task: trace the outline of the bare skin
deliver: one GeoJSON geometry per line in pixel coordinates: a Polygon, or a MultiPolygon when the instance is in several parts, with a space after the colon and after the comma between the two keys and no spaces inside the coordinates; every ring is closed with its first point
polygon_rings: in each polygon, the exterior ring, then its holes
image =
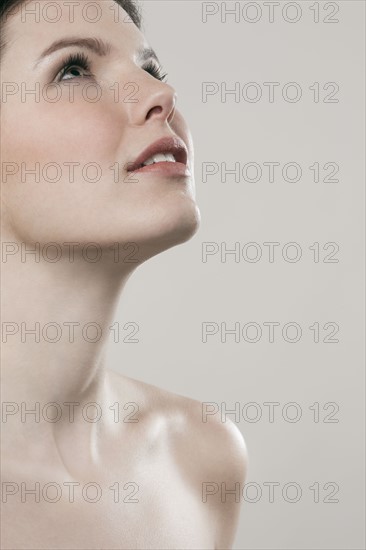
{"type": "MultiPolygon", "coordinates": [[[[7,485],[7,503],[2,505],[3,515],[3,532],[2,549],[26,548],[115,549],[145,548],[178,549],[219,549],[230,548],[233,541],[240,505],[229,494],[226,503],[221,502],[221,493],[211,494],[211,483],[225,483],[228,490],[233,489],[235,483],[244,483],[245,448],[233,425],[224,425],[217,421],[208,420],[207,424],[202,423],[201,407],[199,403],[111,373],[117,395],[127,390],[133,402],[143,404],[137,414],[134,408],[120,411],[123,424],[102,428],[92,449],[78,449],[79,441],[57,445],[33,442],[33,446],[25,451],[22,445],[21,460],[15,460],[12,451],[3,465],[3,481],[16,483],[17,493],[13,495],[14,485],[7,485]],[[44,494],[44,487],[51,482],[58,485],[61,498],[57,503],[47,502],[58,494],[52,487],[44,494]],[[96,498],[97,490],[91,487],[83,499],[83,488],[92,482],[98,486],[100,498],[97,502],[87,502],[96,498]],[[40,485],[38,503],[33,495],[24,491],[34,489],[36,480],[40,485]],[[74,502],[70,502],[72,491],[68,482],[74,482],[74,502]],[[208,494],[205,503],[202,496],[207,487],[208,494]],[[136,419],[138,423],[127,423],[136,419]]],[[[67,438],[71,438],[70,427],[66,427],[67,438]]],[[[56,426],[61,435],[62,426],[56,426]]]]}
{"type": "Polygon", "coordinates": [[[247,460],[245,444],[239,430],[229,421],[223,423],[213,416],[203,423],[201,403],[117,374],[105,365],[106,344],[121,293],[133,271],[149,258],[189,239],[199,227],[199,212],[195,201],[192,142],[188,127],[176,107],[176,93],[171,86],[148,73],[137,53],[148,45],[142,33],[129,21],[121,7],[117,23],[113,0],[100,1],[102,16],[95,26],[76,14],[70,27],[69,14],[60,0],[62,17],[56,26],[44,20],[23,22],[17,13],[8,21],[8,46],[1,68],[1,82],[26,83],[29,90],[40,82],[41,88],[51,83],[65,54],[83,51],[77,46],[57,51],[33,68],[40,54],[58,38],[91,36],[110,42],[114,48],[104,57],[90,52],[92,78],[88,71],[66,73],[79,85],[72,103],[66,96],[66,79],[58,83],[63,93],[58,102],[22,100],[19,94],[10,95],[1,107],[1,161],[29,168],[53,162],[64,168],[66,162],[99,163],[103,174],[97,183],[83,182],[78,171],[73,182],[65,170],[56,185],[42,175],[37,183],[30,177],[21,182],[19,171],[2,179],[2,241],[13,247],[1,266],[2,282],[2,322],[8,323],[6,343],[2,347],[2,400],[5,404],[6,422],[2,423],[2,482],[6,497],[2,504],[2,549],[139,549],[212,549],[231,548],[239,516],[239,505],[231,495],[224,503],[220,491],[202,498],[207,485],[226,483],[227,489],[244,482],[247,460]],[[154,141],[165,136],[178,136],[187,146],[190,175],[168,177],[163,171],[137,174],[137,181],[130,183],[126,166],[154,141]],[[22,262],[20,251],[25,243],[28,249],[57,242],[63,254],[58,262],[50,262],[41,254],[38,262],[30,255],[22,262]],[[22,401],[30,410],[36,404],[56,403],[63,414],[55,423],[42,415],[38,423],[31,415],[21,418],[22,401]],[[59,341],[51,344],[41,329],[51,322],[63,327],[78,323],[72,343],[66,328],[59,341]],[[138,102],[115,101],[110,86],[134,82],[138,102]],[[114,243],[125,244],[136,243],[138,262],[115,261],[114,243]],[[101,101],[89,102],[81,93],[82,85],[96,81],[104,92],[101,101]],[[89,243],[97,243],[104,254],[96,263],[86,261],[80,250],[89,243]],[[102,336],[95,344],[81,336],[80,328],[90,323],[101,326],[102,336]],[[98,421],[87,421],[80,412],[87,403],[97,403],[102,415],[98,421]],[[25,334],[22,342],[23,326],[34,328],[36,322],[41,327],[40,338],[25,334]],[[49,482],[63,489],[58,501],[54,503],[55,489],[41,492],[49,482]],[[34,489],[36,481],[41,485],[39,502],[23,489],[34,489]],[[116,184],[110,166],[119,161],[120,182],[116,184]],[[67,243],[77,243],[72,261],[67,243]],[[69,404],[78,403],[72,423],[69,404]],[[99,500],[92,502],[96,486],[101,491],[99,500]],[[81,490],[89,483],[97,484],[85,493],[81,490]],[[69,482],[75,482],[73,500],[72,491],[69,482]],[[114,403],[120,403],[119,416],[114,403]]]}

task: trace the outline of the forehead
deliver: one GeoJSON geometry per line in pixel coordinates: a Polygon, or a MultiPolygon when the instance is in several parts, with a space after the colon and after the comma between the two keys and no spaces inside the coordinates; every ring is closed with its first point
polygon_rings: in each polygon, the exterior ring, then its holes
{"type": "MultiPolygon", "coordinates": [[[[139,50],[149,47],[144,36],[132,21],[125,10],[113,0],[80,0],[73,2],[62,0],[53,0],[49,2],[42,0],[28,0],[19,5],[9,16],[6,23],[6,39],[7,45],[6,54],[10,51],[12,60],[23,61],[23,65],[32,66],[42,54],[53,42],[70,37],[83,38],[93,36],[109,42],[116,48],[123,51],[128,55],[134,56],[139,50]]],[[[6,68],[6,61],[9,56],[5,55],[3,68],[6,68]]]]}

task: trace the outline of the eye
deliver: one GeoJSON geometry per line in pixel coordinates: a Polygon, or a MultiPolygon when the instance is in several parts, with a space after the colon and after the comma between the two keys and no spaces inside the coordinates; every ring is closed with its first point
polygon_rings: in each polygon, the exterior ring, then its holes
{"type": "Polygon", "coordinates": [[[90,62],[87,56],[81,52],[77,54],[72,54],[62,61],[60,68],[57,73],[56,78],[57,82],[65,80],[71,80],[75,78],[86,78],[84,76],[91,77],[95,76],[90,72],[90,62]],[[90,73],[83,76],[81,73],[84,71],[90,73]],[[71,77],[64,78],[69,73],[71,77]]]}
{"type": "Polygon", "coordinates": [[[155,78],[161,81],[165,81],[167,77],[167,73],[164,73],[162,67],[158,65],[153,61],[151,60],[141,68],[150,74],[155,78]]]}

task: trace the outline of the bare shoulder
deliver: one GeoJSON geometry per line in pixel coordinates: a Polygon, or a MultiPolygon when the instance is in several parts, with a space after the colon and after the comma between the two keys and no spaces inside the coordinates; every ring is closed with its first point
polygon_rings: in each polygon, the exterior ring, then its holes
{"type": "Polygon", "coordinates": [[[244,485],[248,467],[248,456],[247,447],[243,435],[235,424],[229,419],[222,420],[220,414],[212,414],[206,415],[207,410],[206,403],[184,398],[187,409],[186,431],[182,437],[180,449],[186,461],[188,456],[191,463],[191,470],[190,474],[200,492],[200,500],[211,518],[211,524],[215,526],[215,548],[220,549],[232,548],[239,519],[244,485]]]}
{"type": "Polygon", "coordinates": [[[238,428],[230,419],[222,420],[221,416],[213,406],[188,397],[179,395],[150,384],[123,376],[113,372],[113,382],[126,390],[126,384],[130,402],[134,401],[139,405],[140,419],[148,425],[158,419],[162,427],[173,442],[188,454],[193,453],[196,465],[199,459],[208,475],[217,473],[221,471],[232,472],[234,476],[245,475],[247,463],[247,449],[243,436],[238,428]]]}
{"type": "Polygon", "coordinates": [[[246,444],[240,431],[234,423],[227,418],[224,422],[214,406],[135,380],[127,379],[137,403],[142,404],[141,411],[142,424],[147,427],[147,437],[158,437],[166,441],[175,462],[186,485],[196,494],[197,500],[202,503],[202,513],[210,517],[210,524],[216,526],[215,543],[216,548],[230,548],[233,542],[239,516],[243,485],[245,481],[248,464],[248,456],[246,444]]]}

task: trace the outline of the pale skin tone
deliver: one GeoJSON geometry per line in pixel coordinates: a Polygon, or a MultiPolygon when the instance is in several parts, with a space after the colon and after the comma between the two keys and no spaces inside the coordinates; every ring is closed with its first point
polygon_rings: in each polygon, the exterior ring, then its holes
{"type": "Polygon", "coordinates": [[[202,404],[112,372],[104,362],[106,346],[121,292],[134,270],[147,259],[188,240],[198,229],[200,216],[195,199],[192,140],[187,125],[176,106],[177,96],[173,87],[148,72],[138,52],[150,47],[141,31],[126,18],[126,13],[111,0],[102,0],[102,18],[93,26],[75,11],[75,22],[70,26],[69,13],[60,0],[61,20],[55,25],[42,19],[39,23],[16,14],[8,21],[8,46],[1,65],[1,82],[25,83],[28,90],[40,83],[41,90],[55,80],[60,63],[68,53],[87,53],[92,70],[69,71],[58,84],[63,96],[55,103],[43,99],[21,101],[20,94],[11,95],[1,106],[1,162],[32,167],[53,162],[64,168],[66,163],[77,162],[82,166],[95,161],[103,171],[98,183],[85,182],[76,169],[74,182],[65,168],[59,182],[51,183],[41,176],[37,183],[30,175],[22,183],[19,172],[2,179],[2,241],[17,247],[58,242],[64,253],[58,262],[21,260],[20,253],[9,255],[2,265],[2,321],[29,327],[77,322],[82,326],[93,321],[101,327],[103,335],[97,343],[87,342],[77,330],[72,344],[68,335],[55,344],[29,337],[21,343],[21,329],[2,346],[2,402],[25,403],[30,408],[52,402],[59,404],[63,414],[58,422],[28,420],[21,423],[20,414],[9,414],[2,426],[2,482],[14,482],[20,489],[2,505],[2,548],[11,549],[139,549],[224,549],[232,546],[241,507],[231,495],[223,502],[221,490],[203,499],[203,483],[226,484],[228,489],[244,483],[247,463],[246,447],[238,428],[214,415],[202,422],[202,404]],[[136,182],[128,181],[127,164],[158,138],[177,135],[187,145],[190,176],[168,176],[160,172],[140,174],[136,182]],[[71,37],[97,37],[113,46],[105,57],[75,46],[59,50],[45,58],[34,68],[37,59],[54,41],[71,37]],[[20,486],[23,481],[28,488],[53,482],[63,487],[61,500],[53,504],[41,496],[39,504],[31,495],[21,502],[20,486]],[[111,244],[136,243],[138,264],[116,259],[111,244]],[[120,94],[126,81],[137,85],[137,102],[116,101],[111,86],[120,82],[120,94]],[[83,404],[97,402],[103,413],[99,422],[87,422],[80,413],[83,404]],[[90,482],[97,483],[103,491],[99,502],[91,503],[82,498],[81,487],[90,482]],[[97,243],[103,253],[99,262],[87,262],[80,252],[86,243],[97,243]],[[97,83],[103,93],[98,102],[86,101],[80,90],[89,82],[97,83]],[[66,92],[70,77],[79,84],[71,102],[66,92]],[[79,403],[72,423],[70,409],[64,403],[79,403]],[[117,402],[122,405],[117,423],[115,411],[108,408],[117,402]],[[76,482],[73,503],[66,482],[76,482]],[[118,183],[109,167],[119,162],[118,183]],[[70,262],[70,242],[76,243],[74,261],[70,262]],[[116,491],[109,488],[119,482],[119,502],[114,502],[116,491]],[[123,403],[136,403],[124,411],[123,403]]]}

